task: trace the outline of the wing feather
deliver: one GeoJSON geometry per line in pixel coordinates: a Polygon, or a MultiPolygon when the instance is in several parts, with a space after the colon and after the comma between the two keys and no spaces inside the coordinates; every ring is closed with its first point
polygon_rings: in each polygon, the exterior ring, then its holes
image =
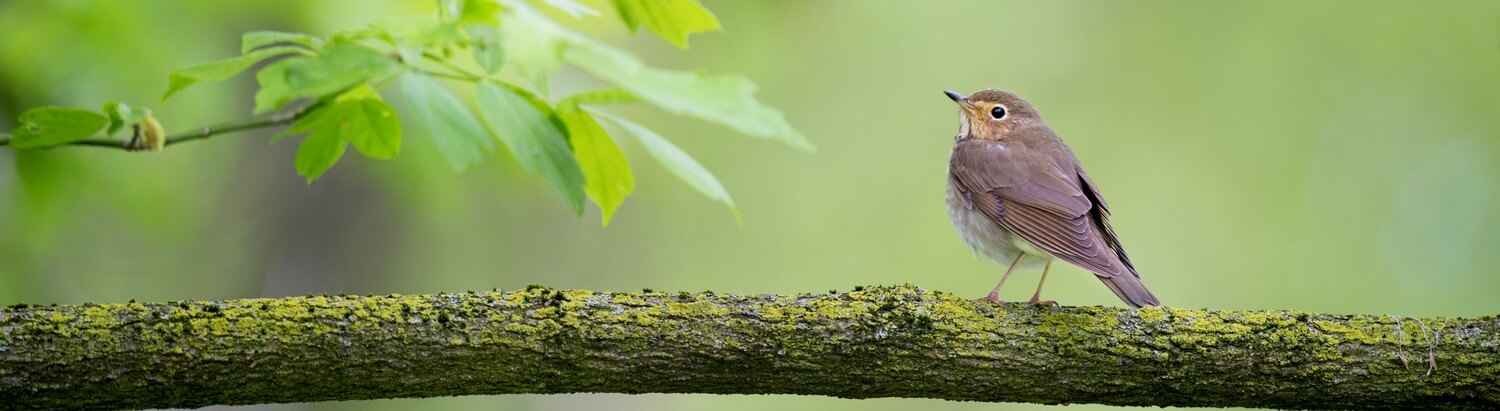
{"type": "MultiPolygon", "coordinates": [[[[1111,277],[1123,274],[1134,274],[1111,231],[1098,217],[1102,216],[1102,202],[1092,184],[1079,174],[1075,161],[1068,152],[1065,158],[1051,158],[1036,150],[1015,150],[999,142],[969,138],[956,144],[950,164],[951,173],[972,204],[993,220],[1049,254],[1084,268],[1102,277],[1111,277]]],[[[1051,132],[1042,128],[1036,132],[1051,132]]]]}

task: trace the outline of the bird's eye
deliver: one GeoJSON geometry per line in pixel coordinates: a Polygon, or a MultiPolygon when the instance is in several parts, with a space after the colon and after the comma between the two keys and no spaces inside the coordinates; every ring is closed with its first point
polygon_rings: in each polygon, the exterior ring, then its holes
{"type": "Polygon", "coordinates": [[[1004,107],[1000,106],[996,106],[991,109],[991,114],[994,119],[1001,119],[1005,117],[1006,111],[1004,107]]]}

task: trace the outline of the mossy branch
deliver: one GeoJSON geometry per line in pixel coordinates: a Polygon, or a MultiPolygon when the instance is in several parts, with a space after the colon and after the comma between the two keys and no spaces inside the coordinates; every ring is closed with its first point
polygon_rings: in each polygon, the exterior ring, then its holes
{"type": "Polygon", "coordinates": [[[0,311],[0,407],[78,409],[168,407],[512,393],[738,393],[823,395],[849,398],[908,397],[976,401],[1297,408],[1444,407],[1500,408],[1500,317],[1405,319],[1387,316],[1318,314],[1287,311],[1214,311],[1154,308],[1135,310],[1095,307],[1001,307],[908,285],[806,295],[731,295],[711,293],[620,293],[534,288],[518,291],[402,296],[321,296],[242,300],[14,307],[0,311]]]}

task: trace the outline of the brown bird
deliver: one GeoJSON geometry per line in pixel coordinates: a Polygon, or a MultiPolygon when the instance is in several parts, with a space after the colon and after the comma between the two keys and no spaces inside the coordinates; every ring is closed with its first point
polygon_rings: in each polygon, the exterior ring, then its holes
{"type": "Polygon", "coordinates": [[[960,128],[951,151],[946,202],[956,231],[971,251],[1010,266],[986,300],[999,304],[998,291],[1017,267],[1042,268],[1042,277],[1030,302],[1034,304],[1056,304],[1040,300],[1040,291],[1054,257],[1090,271],[1131,307],[1160,305],[1155,296],[1147,290],[1107,220],[1109,210],[1096,185],[1084,171],[1070,148],[1045,124],[1033,106],[1012,93],[990,89],[966,97],[950,90],[944,93],[961,107],[960,128]]]}

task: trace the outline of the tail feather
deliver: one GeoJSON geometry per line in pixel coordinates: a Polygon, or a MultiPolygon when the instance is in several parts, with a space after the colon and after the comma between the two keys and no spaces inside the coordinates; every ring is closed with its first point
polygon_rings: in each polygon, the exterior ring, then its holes
{"type": "Polygon", "coordinates": [[[1110,277],[1096,276],[1123,301],[1135,309],[1145,306],[1159,306],[1160,304],[1156,297],[1143,285],[1138,276],[1132,272],[1110,277]]]}

